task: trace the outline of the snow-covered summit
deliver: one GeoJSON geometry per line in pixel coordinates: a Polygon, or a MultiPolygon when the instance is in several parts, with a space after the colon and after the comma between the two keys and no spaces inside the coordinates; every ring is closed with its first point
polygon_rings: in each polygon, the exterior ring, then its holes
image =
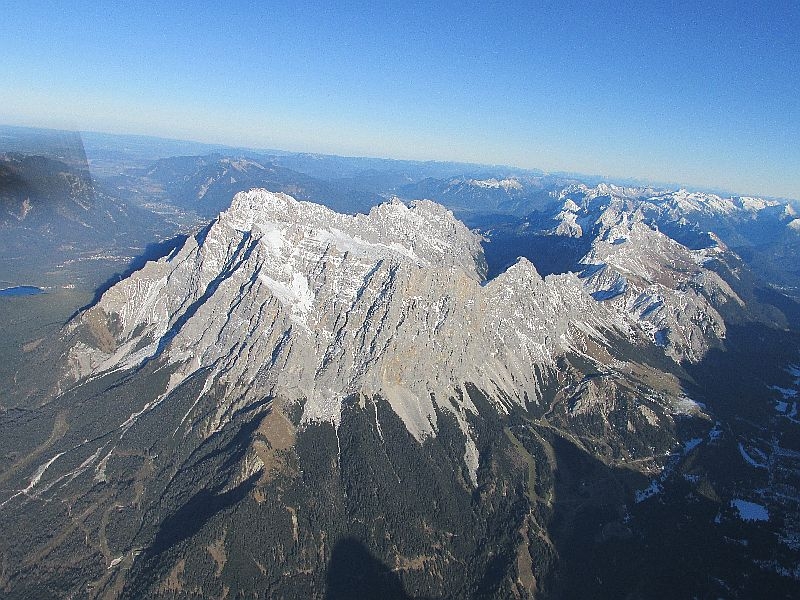
{"type": "Polygon", "coordinates": [[[299,201],[288,195],[256,189],[236,195],[229,209],[220,215],[219,221],[243,232],[253,231],[254,235],[277,251],[302,242],[333,246],[341,251],[381,258],[393,255],[401,255],[420,263],[445,267],[456,266],[481,279],[480,265],[474,260],[481,254],[480,238],[454,217],[451,211],[436,203],[426,200],[414,201],[410,206],[395,198],[372,208],[368,214],[345,215],[317,203],[299,201]]]}
{"type": "Polygon", "coordinates": [[[521,183],[518,179],[511,177],[513,178],[495,179],[497,178],[481,179],[468,179],[467,182],[470,185],[481,188],[512,190],[521,190],[523,187],[521,183]]]}
{"type": "Polygon", "coordinates": [[[677,222],[684,219],[691,219],[696,216],[734,218],[750,218],[767,209],[780,207],[787,211],[792,210],[790,204],[774,200],[740,196],[723,197],[712,193],[686,190],[682,188],[677,190],[659,190],[649,187],[627,187],[604,183],[591,187],[581,183],[567,186],[558,193],[558,198],[572,203],[584,211],[590,211],[601,209],[608,205],[623,205],[634,210],[638,209],[648,216],[677,222]]]}

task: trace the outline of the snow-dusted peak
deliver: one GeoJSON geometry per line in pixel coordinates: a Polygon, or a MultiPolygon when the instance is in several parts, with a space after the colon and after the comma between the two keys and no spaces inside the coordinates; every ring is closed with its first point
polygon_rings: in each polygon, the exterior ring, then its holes
{"type": "Polygon", "coordinates": [[[499,179],[493,178],[485,179],[481,180],[477,179],[471,179],[467,180],[468,184],[475,187],[490,189],[504,189],[505,191],[514,190],[522,190],[523,186],[518,179],[512,177],[510,178],[499,179]]]}
{"type": "Polygon", "coordinates": [[[751,197],[745,197],[743,196],[736,199],[743,210],[755,213],[770,207],[778,206],[782,203],[774,200],[766,200],[761,198],[751,197]]]}
{"type": "Polygon", "coordinates": [[[731,215],[740,209],[731,198],[723,198],[715,194],[699,192],[691,192],[683,189],[673,192],[667,192],[647,198],[647,202],[656,206],[661,206],[678,216],[686,216],[696,213],[711,215],[731,215]]]}
{"type": "Polygon", "coordinates": [[[220,215],[219,221],[224,222],[240,231],[250,231],[254,226],[265,223],[284,222],[296,222],[302,218],[324,219],[328,213],[336,214],[322,205],[297,200],[287,194],[267,191],[263,189],[254,189],[249,191],[236,194],[229,209],[220,215]]]}
{"type": "MultiPolygon", "coordinates": [[[[598,200],[607,202],[610,198],[612,204],[624,203],[628,208],[637,207],[648,214],[667,218],[675,222],[699,215],[710,217],[738,217],[751,218],[767,208],[785,206],[780,201],[751,197],[724,197],[711,193],[687,190],[683,188],[676,190],[658,190],[647,187],[626,187],[605,183],[600,183],[593,187],[582,184],[574,184],[566,187],[557,194],[560,200],[569,201],[584,210],[598,209],[598,200]]],[[[572,208],[565,204],[562,211],[573,212],[572,208]]]]}
{"type": "MultiPolygon", "coordinates": [[[[604,234],[595,239],[590,250],[580,261],[586,265],[582,275],[586,286],[596,300],[615,306],[621,313],[629,315],[658,344],[665,347],[667,354],[678,360],[696,361],[702,358],[711,345],[724,338],[726,329],[723,319],[711,303],[711,297],[721,304],[730,300],[742,306],[742,301],[719,275],[705,269],[703,265],[712,254],[724,251],[724,245],[715,246],[711,249],[692,251],[638,219],[628,217],[628,213],[621,213],[625,217],[605,230],[604,234]]],[[[709,234],[712,240],[721,243],[717,235],[709,234]]]]}
{"type": "Polygon", "coordinates": [[[184,247],[115,285],[78,321],[91,332],[71,349],[71,375],[77,379],[105,372],[134,368],[148,360],[162,360],[173,372],[159,402],[180,384],[201,372],[207,379],[203,394],[214,384],[230,390],[214,415],[185,418],[202,420],[201,433],[212,434],[245,402],[255,397],[278,396],[303,402],[303,420],[339,422],[342,399],[355,394],[382,395],[417,439],[436,434],[438,411],[452,412],[467,437],[466,460],[474,483],[477,464],[465,412],[474,410],[466,400],[452,403],[470,383],[497,399],[499,410],[538,401],[544,371],[554,367],[557,355],[583,346],[583,339],[614,323],[604,306],[594,301],[574,274],[543,279],[529,260],[523,259],[484,286],[478,264],[483,258],[479,238],[444,208],[426,200],[407,205],[395,199],[372,209],[369,214],[343,215],[321,206],[263,190],[240,193],[208,230],[187,241],[184,247]]]}
{"type": "Polygon", "coordinates": [[[514,285],[528,285],[541,283],[543,279],[533,264],[526,257],[518,257],[517,261],[506,269],[506,271],[497,277],[492,283],[495,284],[499,283],[506,284],[512,281],[514,285]]]}
{"type": "Polygon", "coordinates": [[[563,189],[559,194],[559,199],[571,199],[581,204],[585,208],[595,200],[602,198],[623,199],[632,200],[639,199],[653,192],[652,188],[645,188],[625,187],[607,183],[600,183],[592,188],[584,184],[572,184],[563,189]]]}
{"type": "Polygon", "coordinates": [[[614,195],[620,188],[614,184],[604,183],[600,183],[595,187],[596,195],[614,195]]]}
{"type": "Polygon", "coordinates": [[[451,211],[431,201],[421,200],[408,205],[396,198],[372,208],[368,214],[345,215],[315,203],[297,200],[286,194],[254,189],[236,195],[229,210],[220,215],[219,222],[241,232],[253,231],[273,248],[298,245],[302,240],[313,239],[322,244],[332,245],[343,252],[372,255],[377,257],[394,255],[405,257],[420,264],[443,266],[457,266],[475,278],[483,279],[481,238],[454,217],[451,211]]]}

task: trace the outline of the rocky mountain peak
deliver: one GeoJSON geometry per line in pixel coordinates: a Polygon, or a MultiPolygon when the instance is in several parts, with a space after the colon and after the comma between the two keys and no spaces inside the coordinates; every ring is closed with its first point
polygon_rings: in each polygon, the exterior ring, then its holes
{"type": "Polygon", "coordinates": [[[436,203],[425,200],[416,201],[408,205],[396,198],[372,208],[368,214],[345,215],[318,204],[297,200],[286,194],[256,189],[235,195],[230,208],[219,216],[219,222],[242,232],[253,231],[255,236],[274,248],[283,247],[282,240],[290,231],[293,243],[308,238],[347,253],[383,257],[402,255],[419,264],[444,267],[457,266],[477,279],[483,279],[481,238],[454,217],[451,211],[436,203]]]}
{"type": "Polygon", "coordinates": [[[407,205],[395,200],[373,208],[368,215],[343,215],[324,207],[261,189],[238,194],[227,212],[172,255],[150,264],[106,292],[98,304],[82,315],[72,328],[88,332],[70,350],[71,376],[77,381],[156,360],[172,370],[168,385],[147,410],[166,400],[172,391],[191,378],[205,377],[201,397],[214,387],[227,390],[212,416],[187,413],[182,426],[206,436],[220,430],[238,409],[263,397],[280,397],[303,403],[303,421],[339,422],[342,399],[355,395],[382,396],[418,440],[437,433],[437,415],[444,411],[453,415],[466,435],[465,459],[474,483],[478,460],[465,415],[474,409],[465,390],[469,384],[488,393],[502,413],[512,406],[539,402],[543,374],[555,365],[557,357],[601,335],[620,320],[591,298],[574,273],[543,278],[526,258],[483,286],[481,239],[444,208],[426,200],[407,205]]]}

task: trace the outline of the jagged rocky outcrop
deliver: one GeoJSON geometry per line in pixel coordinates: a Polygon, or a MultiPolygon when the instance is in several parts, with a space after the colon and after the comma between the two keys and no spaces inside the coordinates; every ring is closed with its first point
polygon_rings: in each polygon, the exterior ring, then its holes
{"type": "Polygon", "coordinates": [[[679,360],[697,361],[725,335],[725,325],[717,309],[724,304],[744,305],[743,300],[719,274],[706,266],[715,261],[736,263],[741,261],[736,251],[747,257],[746,263],[768,281],[780,281],[790,291],[797,284],[793,256],[798,240],[793,224],[794,209],[789,202],[740,196],[724,197],[704,192],[672,191],[617,186],[603,183],[593,187],[575,183],[553,193],[558,209],[551,214],[555,225],[547,232],[554,235],[588,240],[590,252],[579,261],[588,267],[584,272],[586,284],[594,296],[606,300],[616,297],[618,306],[624,300],[630,314],[679,360]]]}
{"type": "Polygon", "coordinates": [[[613,201],[603,211],[594,225],[596,236],[589,251],[581,260],[583,281],[593,298],[613,306],[617,312],[625,315],[645,331],[676,360],[700,361],[711,347],[722,345],[727,327],[717,308],[728,303],[744,305],[743,301],[722,277],[705,267],[705,263],[725,250],[718,245],[696,250],[691,250],[647,224],[640,208],[630,211],[613,201]]]}
{"type": "Polygon", "coordinates": [[[539,261],[566,270],[579,272],[588,292],[635,329],[642,331],[676,361],[700,362],[710,349],[723,347],[727,326],[720,311],[746,313],[745,300],[730,284],[736,281],[741,259],[722,238],[743,247],[752,256],[765,252],[771,238],[782,239],[776,233],[770,236],[766,231],[781,230],[781,236],[790,236],[792,208],[790,204],[743,197],[723,198],[716,195],[682,190],[666,192],[649,188],[623,187],[607,184],[590,187],[583,184],[572,184],[551,192],[552,203],[541,206],[511,232],[493,232],[494,241],[502,241],[505,234],[522,246],[535,239],[535,249],[545,248],[539,261]],[[564,248],[564,257],[549,257],[547,248],[564,248]]]}

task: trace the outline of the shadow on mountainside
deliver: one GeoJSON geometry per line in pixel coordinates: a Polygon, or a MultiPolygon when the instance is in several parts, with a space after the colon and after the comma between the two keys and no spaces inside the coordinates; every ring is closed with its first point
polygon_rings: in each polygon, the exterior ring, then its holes
{"type": "MultiPolygon", "coordinates": [[[[750,498],[767,484],[767,471],[748,467],[740,455],[739,444],[765,436],[785,447],[796,449],[800,436],[786,424],[774,423],[776,393],[768,385],[791,386],[792,376],[784,368],[797,360],[800,338],[796,332],[779,330],[753,322],[728,326],[724,349],[712,348],[700,363],[683,365],[691,378],[686,387],[690,395],[703,403],[720,432],[718,440],[703,435],[695,449],[682,455],[654,495],[636,503],[630,493],[648,486],[649,480],[626,469],[610,468],[557,431],[535,428],[551,447],[556,466],[550,474],[554,500],[546,528],[558,557],[551,580],[545,579],[543,598],[666,598],[723,597],[740,598],[757,597],[767,588],[775,598],[797,597],[798,583],[763,565],[790,565],[797,553],[775,542],[781,531],[783,517],[778,512],[766,522],[747,522],[737,518],[730,504],[730,497],[750,498]]],[[[785,472],[786,484],[794,485],[796,475],[785,472]]],[[[523,440],[538,462],[542,464],[528,440],[523,440]]]]}
{"type": "MultiPolygon", "coordinates": [[[[630,492],[647,484],[647,478],[628,470],[609,467],[561,435],[544,432],[556,457],[558,467],[552,472],[554,500],[547,529],[557,556],[553,571],[540,582],[544,584],[537,597],[549,600],[581,598],[642,600],[647,599],[683,599],[724,596],[725,585],[732,584],[733,589],[745,590],[744,597],[760,584],[778,584],[775,580],[761,575],[740,546],[725,542],[724,534],[732,534],[736,530],[715,524],[714,517],[724,507],[696,490],[678,473],[666,483],[662,492],[640,503],[631,502],[630,492]],[[756,586],[750,585],[749,578],[755,580],[756,586]]],[[[535,563],[548,557],[532,556],[535,563]]]]}
{"type": "Polygon", "coordinates": [[[189,236],[182,234],[166,240],[147,244],[143,252],[131,260],[123,271],[115,273],[108,278],[95,289],[94,295],[91,301],[75,310],[65,322],[69,322],[79,314],[97,304],[105,292],[118,283],[126,279],[136,272],[140,270],[150,261],[155,261],[168,256],[183,246],[189,236]]]}
{"type": "Polygon", "coordinates": [[[405,600],[411,598],[405,591],[399,577],[383,563],[372,555],[364,544],[351,536],[341,540],[335,545],[327,568],[325,600],[343,600],[375,598],[405,600]]]}

